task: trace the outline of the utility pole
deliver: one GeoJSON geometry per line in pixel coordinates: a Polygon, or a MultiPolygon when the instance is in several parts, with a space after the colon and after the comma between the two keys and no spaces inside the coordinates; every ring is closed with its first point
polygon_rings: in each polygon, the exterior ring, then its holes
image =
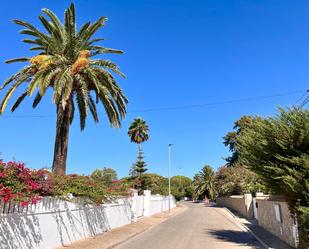
{"type": "Polygon", "coordinates": [[[171,171],[170,173],[171,169],[171,148],[172,144],[169,144],[168,147],[168,154],[169,160],[168,175],[168,184],[169,182],[168,191],[168,199],[169,197],[168,207],[169,213],[170,211],[170,207],[171,207],[170,203],[171,191],[171,181],[170,177],[171,171]]]}

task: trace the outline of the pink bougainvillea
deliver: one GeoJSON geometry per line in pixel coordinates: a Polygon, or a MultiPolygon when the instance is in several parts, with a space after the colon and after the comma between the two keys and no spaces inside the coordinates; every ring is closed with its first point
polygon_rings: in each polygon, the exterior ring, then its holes
{"type": "Polygon", "coordinates": [[[45,170],[32,170],[25,167],[24,163],[12,162],[6,162],[0,161],[0,199],[6,203],[12,200],[20,202],[23,207],[29,204],[29,203],[34,204],[40,200],[41,196],[47,195],[51,189],[50,182],[50,173],[45,170]]]}

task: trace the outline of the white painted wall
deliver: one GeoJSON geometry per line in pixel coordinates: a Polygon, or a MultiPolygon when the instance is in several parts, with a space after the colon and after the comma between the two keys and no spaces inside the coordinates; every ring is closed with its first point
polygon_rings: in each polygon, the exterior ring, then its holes
{"type": "MultiPolygon", "coordinates": [[[[168,196],[152,195],[150,199],[150,215],[152,215],[166,211],[168,211],[169,207],[169,200],[168,196]]],[[[171,209],[175,207],[176,207],[176,201],[172,195],[170,198],[170,207],[171,209]]]]}
{"type": "Polygon", "coordinates": [[[27,213],[22,213],[4,214],[0,215],[0,249],[31,249],[42,248],[46,249],[55,247],[70,243],[77,240],[95,235],[117,227],[131,223],[131,214],[129,199],[118,200],[117,203],[90,207],[86,207],[82,205],[64,201],[54,198],[45,198],[27,213]]]}
{"type": "MultiPolygon", "coordinates": [[[[137,196],[130,198],[118,199],[112,204],[108,204],[96,206],[85,206],[81,204],[66,201],[51,197],[45,198],[36,205],[18,211],[18,213],[12,213],[0,214],[0,249],[50,249],[74,242],[74,241],[93,236],[102,233],[111,229],[135,222],[141,214],[145,216],[145,209],[150,215],[168,210],[168,198],[161,196],[152,196],[148,192],[149,202],[145,201],[145,196],[137,196]]],[[[175,200],[172,196],[171,204],[171,208],[176,206],[175,200]]]]}

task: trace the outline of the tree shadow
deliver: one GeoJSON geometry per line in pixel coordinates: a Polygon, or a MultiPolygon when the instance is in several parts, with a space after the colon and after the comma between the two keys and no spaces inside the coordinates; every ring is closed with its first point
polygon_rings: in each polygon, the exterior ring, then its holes
{"type": "Polygon", "coordinates": [[[56,198],[43,198],[43,200],[36,205],[19,213],[0,214],[0,249],[19,249],[42,248],[53,248],[57,246],[64,245],[80,239],[96,235],[108,231],[115,226],[124,225],[120,222],[128,221],[129,224],[131,220],[131,211],[127,200],[107,208],[107,205],[90,206],[86,206],[81,203],[72,203],[56,198]],[[111,224],[114,220],[118,220],[115,224],[111,224]]]}
{"type": "Polygon", "coordinates": [[[261,249],[263,248],[255,237],[249,233],[245,231],[225,230],[210,230],[206,229],[205,232],[215,238],[224,241],[240,244],[243,246],[250,246],[256,249],[261,249]]]}

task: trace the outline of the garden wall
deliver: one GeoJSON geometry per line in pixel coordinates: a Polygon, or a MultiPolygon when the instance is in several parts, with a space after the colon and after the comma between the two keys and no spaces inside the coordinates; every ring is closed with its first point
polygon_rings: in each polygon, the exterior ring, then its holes
{"type": "Polygon", "coordinates": [[[218,197],[216,201],[217,205],[227,207],[235,211],[244,217],[248,219],[252,219],[253,217],[252,197],[252,195],[250,194],[246,194],[244,195],[234,195],[227,197],[218,197]]]}
{"type": "Polygon", "coordinates": [[[298,240],[297,226],[288,208],[288,205],[282,197],[274,196],[261,196],[256,198],[257,204],[258,223],[261,226],[290,245],[295,248],[298,240]]]}
{"type": "MultiPolygon", "coordinates": [[[[0,249],[49,249],[72,243],[74,241],[99,234],[114,228],[135,222],[138,215],[137,212],[136,198],[131,198],[119,199],[112,204],[107,204],[95,206],[86,206],[80,203],[74,203],[51,197],[44,198],[35,205],[28,208],[15,207],[12,203],[10,206],[0,207],[1,212],[0,217],[0,249]]],[[[143,216],[151,215],[154,213],[166,211],[168,208],[165,197],[159,196],[155,205],[151,200],[150,190],[142,197],[144,201],[143,216]]],[[[172,208],[176,206],[173,198],[172,208]]]]}

